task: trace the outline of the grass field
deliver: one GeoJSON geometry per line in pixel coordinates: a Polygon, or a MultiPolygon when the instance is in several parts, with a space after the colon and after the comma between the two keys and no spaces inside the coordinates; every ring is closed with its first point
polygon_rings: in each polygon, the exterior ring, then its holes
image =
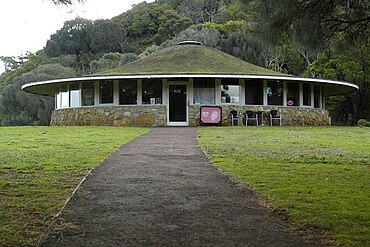
{"type": "Polygon", "coordinates": [[[235,127],[233,128],[202,128],[198,130],[198,138],[199,144],[207,153],[213,162],[240,181],[256,190],[273,205],[287,214],[290,220],[294,222],[300,227],[312,230],[323,235],[325,239],[334,238],[336,242],[348,246],[370,246],[370,128],[331,127],[327,128],[311,127],[235,127]]]}
{"type": "Polygon", "coordinates": [[[147,129],[133,128],[92,127],[7,127],[0,130],[0,246],[35,246],[40,235],[63,205],[66,199],[77,185],[83,176],[106,157],[122,145],[142,134],[146,133],[147,129]]]}

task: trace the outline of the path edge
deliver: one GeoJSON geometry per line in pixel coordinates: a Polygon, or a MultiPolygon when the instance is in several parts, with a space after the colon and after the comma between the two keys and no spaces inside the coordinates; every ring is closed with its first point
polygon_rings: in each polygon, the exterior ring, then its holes
{"type": "MultiPolygon", "coordinates": [[[[59,210],[56,215],[53,216],[53,218],[51,222],[42,233],[40,236],[37,244],[36,247],[40,247],[45,241],[49,236],[52,230],[56,224],[59,218],[72,198],[74,197],[76,193],[85,181],[91,174],[94,170],[101,166],[104,161],[124,146],[128,144],[138,138],[138,137],[129,142],[124,144],[118,148],[102,160],[85,174],[72,192],[66,199],[63,205],[59,210]]],[[[146,135],[152,131],[149,127],[149,131],[140,136],[142,136],[146,135]]]]}

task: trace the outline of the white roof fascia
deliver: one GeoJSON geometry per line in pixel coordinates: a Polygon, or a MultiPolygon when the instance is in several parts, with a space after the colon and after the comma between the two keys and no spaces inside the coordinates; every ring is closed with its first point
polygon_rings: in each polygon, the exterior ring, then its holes
{"type": "Polygon", "coordinates": [[[355,84],[341,81],[337,81],[324,79],[313,78],[309,78],[290,76],[284,76],[262,75],[248,75],[242,74],[238,75],[216,74],[183,74],[179,75],[163,74],[158,74],[154,75],[116,75],[83,77],[73,78],[58,79],[38,82],[28,83],[22,86],[22,89],[35,86],[53,84],[57,84],[67,82],[79,82],[86,81],[103,80],[132,79],[171,78],[185,78],[192,77],[205,78],[207,77],[224,78],[254,79],[276,80],[295,81],[316,83],[323,83],[327,84],[345,86],[354,88],[359,89],[359,86],[355,84]]]}

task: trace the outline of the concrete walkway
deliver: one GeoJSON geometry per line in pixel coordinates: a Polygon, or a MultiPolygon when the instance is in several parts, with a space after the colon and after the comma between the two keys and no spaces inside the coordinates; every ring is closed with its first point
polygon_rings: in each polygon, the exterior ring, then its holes
{"type": "Polygon", "coordinates": [[[257,204],[252,192],[239,188],[212,165],[197,145],[195,137],[196,128],[153,128],[149,133],[124,146],[97,167],[79,189],[64,211],[48,238],[40,246],[235,246],[321,246],[316,243],[306,243],[303,238],[283,227],[279,220],[271,216],[271,212],[257,204]]]}

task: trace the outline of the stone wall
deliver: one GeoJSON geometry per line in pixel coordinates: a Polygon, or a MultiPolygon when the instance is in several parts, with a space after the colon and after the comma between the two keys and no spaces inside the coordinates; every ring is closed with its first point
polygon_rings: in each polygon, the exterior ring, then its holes
{"type": "MultiPolygon", "coordinates": [[[[56,126],[141,126],[145,127],[158,126],[166,126],[167,122],[167,107],[164,105],[144,105],[138,106],[118,106],[96,107],[73,108],[63,109],[53,111],[51,121],[51,125],[56,126]]],[[[325,126],[329,125],[329,115],[326,110],[313,108],[303,107],[257,106],[222,105],[222,125],[227,126],[231,125],[231,120],[229,114],[232,109],[242,112],[242,117],[239,121],[239,125],[245,125],[245,113],[247,110],[258,111],[265,111],[263,122],[265,124],[269,124],[269,116],[268,111],[274,109],[279,111],[282,115],[282,124],[289,126],[325,126]]],[[[191,105],[189,108],[189,126],[200,126],[200,105],[191,105]]],[[[276,121],[274,125],[278,125],[278,121],[276,121]]],[[[250,125],[256,125],[252,121],[250,125]]]]}
{"type": "Polygon", "coordinates": [[[51,126],[141,126],[145,127],[156,126],[165,126],[167,121],[166,119],[167,115],[166,110],[166,106],[158,105],[146,105],[138,106],[118,106],[96,107],[72,108],[55,110],[52,114],[51,121],[51,126]]]}
{"type": "MultiPolygon", "coordinates": [[[[282,125],[291,126],[325,126],[329,125],[329,115],[328,111],[321,109],[305,107],[301,107],[261,106],[253,106],[247,105],[243,106],[239,105],[222,105],[222,125],[230,126],[231,124],[230,111],[234,109],[242,113],[241,117],[239,121],[239,125],[245,125],[245,113],[247,110],[256,111],[265,111],[264,115],[263,124],[269,124],[269,110],[278,110],[281,115],[282,113],[282,125]]],[[[189,122],[190,126],[199,126],[200,122],[200,105],[193,105],[189,107],[189,122]]],[[[278,125],[278,121],[274,119],[274,125],[278,125]]],[[[255,125],[254,121],[247,124],[255,125]]]]}

